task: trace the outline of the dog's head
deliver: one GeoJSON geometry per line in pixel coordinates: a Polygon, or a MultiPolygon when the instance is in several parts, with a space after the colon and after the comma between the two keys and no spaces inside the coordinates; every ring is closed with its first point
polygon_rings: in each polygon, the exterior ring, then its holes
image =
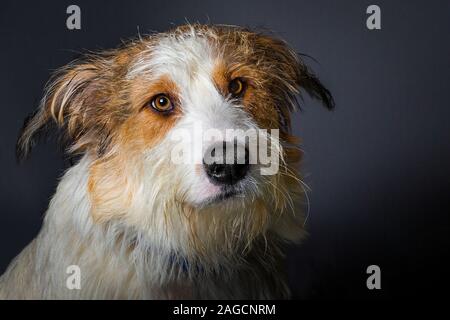
{"type": "Polygon", "coordinates": [[[180,27],[170,32],[140,38],[115,50],[88,56],[61,69],[50,83],[40,108],[26,123],[18,142],[19,156],[26,156],[36,134],[54,122],[69,139],[71,153],[81,154],[89,161],[88,186],[92,219],[97,223],[117,223],[140,230],[156,245],[187,253],[231,252],[248,247],[255,238],[272,233],[283,239],[292,240],[301,235],[302,218],[292,202],[301,199],[302,185],[295,167],[301,157],[296,140],[290,133],[290,112],[296,108],[296,97],[302,90],[323,101],[326,107],[332,108],[333,101],[329,92],[283,41],[238,27],[193,25],[180,27]]]}

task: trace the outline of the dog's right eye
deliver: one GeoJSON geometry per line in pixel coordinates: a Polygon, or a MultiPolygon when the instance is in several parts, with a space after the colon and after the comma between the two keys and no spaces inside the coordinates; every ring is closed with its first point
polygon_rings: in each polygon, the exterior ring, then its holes
{"type": "Polygon", "coordinates": [[[155,110],[162,113],[168,113],[173,110],[174,106],[171,100],[167,95],[163,94],[159,94],[150,100],[149,105],[155,110]]]}

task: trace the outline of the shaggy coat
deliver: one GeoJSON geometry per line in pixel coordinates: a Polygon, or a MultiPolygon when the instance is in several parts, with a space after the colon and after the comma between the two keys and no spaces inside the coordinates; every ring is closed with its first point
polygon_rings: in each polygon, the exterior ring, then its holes
{"type": "Polygon", "coordinates": [[[164,33],[141,37],[113,50],[90,55],[59,70],[50,81],[40,107],[26,122],[16,148],[21,159],[27,156],[37,136],[55,125],[68,144],[68,152],[80,159],[63,176],[51,201],[40,233],[12,262],[0,281],[0,297],[10,299],[131,299],[230,298],[234,299],[287,298],[289,294],[282,269],[283,243],[300,240],[304,235],[304,218],[300,209],[304,196],[304,187],[297,169],[301,156],[297,139],[290,134],[290,114],[296,107],[296,97],[303,91],[320,100],[330,109],[334,105],[329,92],[284,42],[269,36],[233,26],[186,25],[164,33]],[[262,176],[258,170],[261,164],[254,164],[245,179],[234,186],[235,196],[221,197],[222,189],[208,181],[200,164],[171,162],[174,141],[170,137],[175,131],[191,132],[199,122],[205,129],[279,129],[279,138],[266,135],[272,149],[278,152],[280,160],[278,173],[262,176]],[[80,288],[70,289],[67,284],[69,266],[80,267],[80,288]]]}

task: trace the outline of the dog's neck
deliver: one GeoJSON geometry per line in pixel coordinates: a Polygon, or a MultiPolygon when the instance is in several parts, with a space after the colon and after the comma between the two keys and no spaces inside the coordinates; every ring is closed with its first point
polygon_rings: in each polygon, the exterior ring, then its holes
{"type": "MultiPolygon", "coordinates": [[[[256,241],[254,248],[246,253],[246,257],[241,255],[216,257],[213,262],[184,256],[175,250],[169,250],[152,242],[144,235],[136,230],[117,223],[99,224],[94,222],[90,212],[91,208],[87,185],[91,161],[88,157],[84,157],[64,175],[51,202],[45,218],[44,226],[38,240],[39,245],[37,255],[40,263],[38,267],[52,270],[47,274],[59,274],[65,276],[64,271],[71,265],[79,265],[83,279],[87,279],[83,286],[89,286],[88,290],[98,292],[104,289],[103,296],[111,296],[112,291],[118,298],[126,285],[128,298],[131,291],[135,290],[137,297],[169,297],[173,292],[172,287],[176,286],[175,292],[179,292],[179,286],[185,288],[197,283],[205,282],[204,290],[211,288],[212,284],[206,285],[208,279],[217,285],[217,279],[229,279],[231,285],[240,271],[256,276],[255,267],[262,273],[267,274],[274,273],[276,256],[280,253],[274,241],[263,239],[256,241]],[[148,293],[138,290],[147,282],[148,293]],[[99,281],[103,281],[103,285],[99,285],[99,281]],[[105,281],[110,282],[106,286],[105,281]]],[[[195,292],[187,297],[210,294],[195,292]]]]}

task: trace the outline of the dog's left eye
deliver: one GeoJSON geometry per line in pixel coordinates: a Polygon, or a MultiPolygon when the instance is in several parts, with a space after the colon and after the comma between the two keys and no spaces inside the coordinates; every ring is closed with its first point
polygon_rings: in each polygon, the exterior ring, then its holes
{"type": "Polygon", "coordinates": [[[149,104],[155,110],[162,113],[167,113],[173,110],[174,107],[172,102],[168,96],[164,94],[159,94],[153,98],[152,99],[149,104]]]}
{"type": "Polygon", "coordinates": [[[228,86],[229,93],[230,93],[233,98],[237,98],[243,95],[244,92],[246,88],[246,84],[243,79],[239,78],[234,78],[236,79],[231,80],[228,86]]]}

